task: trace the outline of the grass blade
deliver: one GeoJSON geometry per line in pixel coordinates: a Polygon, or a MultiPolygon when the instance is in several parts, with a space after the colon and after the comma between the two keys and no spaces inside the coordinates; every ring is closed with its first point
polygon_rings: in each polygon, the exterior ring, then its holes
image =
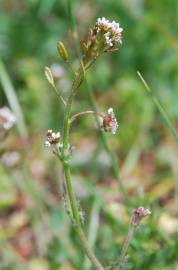
{"type": "Polygon", "coordinates": [[[1,84],[8,101],[9,104],[16,117],[17,121],[17,126],[19,130],[20,135],[24,138],[26,138],[28,135],[26,126],[24,120],[22,111],[16,95],[15,90],[13,86],[9,76],[3,63],[1,59],[0,61],[0,82],[1,84]]]}
{"type": "Polygon", "coordinates": [[[163,120],[167,127],[169,131],[175,140],[178,145],[178,136],[176,130],[171,122],[171,121],[167,113],[160,102],[157,98],[153,93],[151,89],[148,85],[139,71],[137,71],[137,73],[140,79],[144,85],[146,90],[156,107],[159,111],[163,119],[163,120]]]}

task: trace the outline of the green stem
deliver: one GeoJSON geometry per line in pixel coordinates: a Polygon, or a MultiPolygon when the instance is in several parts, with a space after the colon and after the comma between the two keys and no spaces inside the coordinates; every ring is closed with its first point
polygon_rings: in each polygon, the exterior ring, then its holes
{"type": "Polygon", "coordinates": [[[67,101],[64,119],[63,134],[63,145],[62,156],[64,171],[69,199],[73,217],[78,235],[79,235],[83,248],[88,256],[88,257],[96,268],[98,270],[104,270],[104,268],[103,267],[95,256],[88,243],[82,228],[79,212],[78,205],[74,191],[72,186],[71,179],[69,160],[68,147],[69,141],[70,121],[70,117],[73,99],[77,90],[80,86],[83,81],[82,69],[79,69],[79,73],[76,77],[72,86],[71,92],[69,96],[67,101]]]}
{"type": "Polygon", "coordinates": [[[79,236],[83,247],[88,257],[93,264],[96,268],[98,270],[104,270],[103,266],[100,263],[93,253],[93,252],[90,247],[83,231],[81,224],[80,219],[77,202],[76,198],[72,185],[71,181],[70,168],[69,164],[65,163],[64,166],[64,170],[67,188],[70,204],[75,224],[76,230],[79,236]]]}
{"type": "MultiPolygon", "coordinates": [[[[109,147],[107,138],[105,133],[101,131],[101,140],[106,152],[110,158],[113,170],[114,175],[116,179],[120,190],[123,196],[125,202],[128,206],[130,203],[130,201],[126,190],[120,178],[120,172],[118,164],[116,155],[113,153],[109,147]]],[[[70,0],[68,0],[68,11],[70,22],[71,29],[73,33],[75,43],[75,47],[77,52],[78,57],[80,57],[80,50],[76,36],[77,36],[77,28],[75,19],[73,15],[72,8],[72,1],[73,1],[74,4],[74,0],[70,0]]],[[[91,105],[93,110],[96,112],[97,110],[95,99],[92,91],[89,87],[87,80],[86,82],[86,89],[88,93],[89,101],[91,105]]],[[[85,70],[87,69],[93,64],[95,60],[93,60],[89,66],[85,66],[85,70]]],[[[96,115],[96,121],[98,125],[99,128],[100,126],[100,124],[96,115]]]]}
{"type": "MultiPolygon", "coordinates": [[[[120,178],[120,173],[118,164],[117,159],[115,155],[111,150],[109,147],[107,137],[105,133],[106,132],[100,131],[101,137],[101,139],[103,146],[111,161],[114,177],[116,178],[119,188],[123,196],[124,200],[127,205],[129,205],[130,202],[129,201],[128,195],[122,182],[120,178]]],[[[96,111],[97,111],[97,108],[94,96],[92,91],[93,90],[89,88],[89,85],[87,81],[86,82],[86,89],[89,97],[89,101],[91,105],[93,110],[96,111]]],[[[96,121],[98,125],[98,127],[100,127],[100,123],[98,119],[98,117],[96,117],[96,121]]]]}
{"type": "Polygon", "coordinates": [[[64,118],[63,135],[63,156],[66,157],[66,153],[64,152],[66,152],[68,148],[69,134],[70,126],[69,122],[71,110],[73,98],[74,96],[74,94],[71,90],[71,93],[68,98],[66,106],[65,114],[64,118]]]}
{"type": "Polygon", "coordinates": [[[131,226],[128,233],[127,238],[123,246],[119,260],[119,262],[117,266],[117,268],[118,270],[122,269],[125,263],[125,258],[130,244],[134,233],[135,227],[136,226],[131,225],[131,226]]]}
{"type": "Polygon", "coordinates": [[[102,118],[104,117],[104,115],[98,112],[90,110],[91,111],[87,110],[89,111],[85,111],[77,113],[72,116],[70,120],[70,123],[72,123],[77,117],[89,114],[93,114],[102,118]]]}

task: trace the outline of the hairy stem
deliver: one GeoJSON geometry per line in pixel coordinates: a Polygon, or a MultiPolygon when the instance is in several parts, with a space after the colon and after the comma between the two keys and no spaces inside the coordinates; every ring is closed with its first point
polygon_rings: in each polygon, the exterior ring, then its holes
{"type": "Polygon", "coordinates": [[[128,233],[126,240],[122,248],[121,254],[119,260],[119,262],[116,269],[119,270],[121,270],[123,267],[125,263],[125,258],[130,244],[134,233],[135,227],[136,226],[131,225],[131,226],[128,233]]]}

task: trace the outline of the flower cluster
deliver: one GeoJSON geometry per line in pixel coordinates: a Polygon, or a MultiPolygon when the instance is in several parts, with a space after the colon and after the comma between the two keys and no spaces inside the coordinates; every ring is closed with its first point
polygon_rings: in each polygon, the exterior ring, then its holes
{"type": "Polygon", "coordinates": [[[98,56],[105,52],[109,52],[117,49],[117,45],[122,43],[122,32],[123,30],[117,22],[113,21],[111,22],[104,17],[100,18],[98,18],[95,25],[90,31],[88,35],[87,40],[83,45],[83,63],[86,69],[91,66],[91,65],[98,56]]]}
{"type": "Polygon", "coordinates": [[[5,130],[9,130],[14,125],[16,121],[16,117],[15,116],[10,110],[8,107],[2,107],[0,110],[0,129],[5,130]]]}
{"type": "Polygon", "coordinates": [[[50,129],[49,131],[48,129],[46,136],[47,136],[47,140],[45,142],[45,146],[50,147],[52,145],[60,146],[60,142],[59,144],[60,138],[60,132],[52,132],[54,131],[50,129]]]}
{"type": "Polygon", "coordinates": [[[111,132],[112,134],[116,134],[116,132],[118,128],[118,123],[113,110],[112,108],[109,108],[107,114],[103,117],[102,122],[102,128],[107,132],[111,132]]]}
{"type": "MultiPolygon", "coordinates": [[[[55,146],[59,150],[58,154],[61,153],[63,147],[63,143],[60,142],[61,138],[61,136],[60,132],[54,132],[51,128],[49,131],[48,129],[46,136],[47,138],[44,144],[47,147],[55,146]]],[[[72,145],[68,144],[67,150],[70,155],[71,155],[74,148],[72,145]]]]}
{"type": "Polygon", "coordinates": [[[151,215],[151,211],[147,209],[145,209],[142,207],[138,207],[138,208],[134,210],[133,214],[132,215],[130,224],[135,226],[138,225],[139,221],[143,218],[147,216],[151,215]]]}
{"type": "Polygon", "coordinates": [[[102,32],[103,35],[105,40],[105,44],[109,45],[111,47],[120,43],[121,45],[122,41],[122,38],[121,34],[123,30],[124,29],[120,28],[119,23],[118,23],[114,21],[111,22],[104,17],[100,18],[98,18],[98,19],[95,26],[97,30],[97,33],[102,32]]]}

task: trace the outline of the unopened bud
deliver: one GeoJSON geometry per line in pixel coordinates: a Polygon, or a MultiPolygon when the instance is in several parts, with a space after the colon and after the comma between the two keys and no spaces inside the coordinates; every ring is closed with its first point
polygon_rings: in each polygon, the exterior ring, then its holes
{"type": "Polygon", "coordinates": [[[109,107],[108,112],[103,118],[103,121],[102,126],[106,132],[111,132],[112,134],[116,134],[117,129],[118,127],[118,123],[113,110],[114,109],[110,108],[109,107]]]}
{"type": "Polygon", "coordinates": [[[54,81],[51,70],[50,69],[50,68],[46,66],[44,69],[44,72],[47,79],[49,83],[53,86],[54,86],[54,81]]]}
{"type": "Polygon", "coordinates": [[[151,215],[151,211],[147,209],[144,209],[143,207],[139,207],[135,209],[132,215],[130,223],[135,226],[138,225],[139,221],[143,218],[147,216],[151,215]]]}
{"type": "Polygon", "coordinates": [[[58,42],[57,44],[57,48],[58,52],[62,59],[66,62],[68,61],[68,53],[63,43],[62,42],[58,42]]]}

